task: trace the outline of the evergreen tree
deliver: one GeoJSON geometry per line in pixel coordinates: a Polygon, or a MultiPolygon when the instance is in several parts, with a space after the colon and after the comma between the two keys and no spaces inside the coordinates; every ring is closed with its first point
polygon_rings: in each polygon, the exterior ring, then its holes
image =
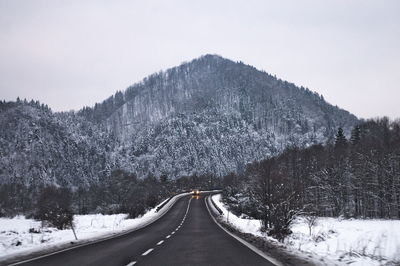
{"type": "Polygon", "coordinates": [[[344,132],[342,128],[340,127],[338,130],[337,135],[336,133],[335,144],[335,148],[342,148],[346,146],[347,142],[347,140],[344,134],[344,132]]]}
{"type": "Polygon", "coordinates": [[[350,140],[353,145],[354,145],[358,144],[361,138],[361,130],[359,126],[360,125],[356,125],[353,129],[351,133],[351,136],[350,140]]]}

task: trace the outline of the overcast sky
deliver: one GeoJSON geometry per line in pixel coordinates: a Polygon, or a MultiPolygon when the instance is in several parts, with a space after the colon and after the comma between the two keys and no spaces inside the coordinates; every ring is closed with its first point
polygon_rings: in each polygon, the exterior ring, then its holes
{"type": "Polygon", "coordinates": [[[78,109],[86,105],[90,106],[105,99],[118,90],[122,90],[156,71],[169,68],[207,53],[218,54],[229,59],[240,60],[295,84],[304,86],[323,95],[327,101],[364,118],[387,115],[392,118],[400,117],[400,0],[348,0],[236,1],[230,0],[174,1],[170,0],[150,1],[114,1],[0,0],[0,99],[15,100],[17,96],[29,99],[33,98],[47,104],[55,111],[78,109]]]}

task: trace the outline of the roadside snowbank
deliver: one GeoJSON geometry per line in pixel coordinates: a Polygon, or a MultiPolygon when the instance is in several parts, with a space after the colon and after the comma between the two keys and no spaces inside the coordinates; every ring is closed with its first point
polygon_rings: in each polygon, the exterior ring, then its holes
{"type": "MultiPolygon", "coordinates": [[[[217,194],[212,196],[212,199],[214,202],[220,209],[223,213],[223,215],[225,222],[227,222],[231,224],[239,230],[245,233],[249,233],[257,236],[264,237],[265,237],[265,233],[264,235],[260,230],[261,226],[261,222],[259,220],[251,219],[241,218],[228,211],[224,204],[221,201],[221,194],[217,194]]],[[[268,237],[269,240],[276,241],[275,239],[268,237]]]]}
{"type": "MultiPolygon", "coordinates": [[[[79,215],[74,215],[74,223],[78,241],[75,240],[73,233],[71,229],[61,230],[51,227],[42,227],[42,222],[31,219],[27,219],[23,216],[19,216],[12,218],[0,218],[0,262],[12,257],[44,250],[52,250],[63,247],[71,246],[71,242],[80,244],[110,237],[114,235],[132,231],[148,225],[166,213],[178,199],[191,193],[185,193],[177,195],[173,198],[158,212],[156,212],[157,207],[146,212],[143,216],[133,219],[126,219],[128,214],[101,215],[103,214],[79,215]]],[[[158,204],[159,206],[165,202],[158,204]]]]}
{"type": "Polygon", "coordinates": [[[389,261],[400,265],[400,221],[396,220],[361,220],[357,219],[349,220],[343,220],[335,218],[319,218],[316,225],[313,229],[310,237],[306,222],[302,218],[298,218],[292,228],[293,233],[286,241],[287,244],[299,250],[306,251],[311,251],[320,255],[335,258],[352,265],[384,265],[389,261]]]}
{"type": "MultiPolygon", "coordinates": [[[[311,237],[309,234],[309,230],[304,219],[298,218],[292,228],[293,234],[285,240],[285,245],[294,250],[309,253],[335,261],[356,266],[379,265],[400,265],[400,221],[396,220],[342,220],[335,218],[319,218],[316,226],[313,228],[311,237]]],[[[273,241],[278,242],[260,232],[261,222],[258,220],[241,218],[231,213],[228,214],[227,208],[221,201],[221,195],[219,194],[212,197],[216,205],[222,210],[224,219],[243,232],[266,238],[273,241]]]]}

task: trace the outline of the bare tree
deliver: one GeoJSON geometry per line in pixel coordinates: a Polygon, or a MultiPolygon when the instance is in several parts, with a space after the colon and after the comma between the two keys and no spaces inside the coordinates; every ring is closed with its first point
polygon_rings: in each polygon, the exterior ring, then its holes
{"type": "Polygon", "coordinates": [[[304,218],[309,229],[309,234],[311,237],[312,233],[312,229],[317,225],[318,221],[318,216],[317,216],[314,214],[310,214],[305,216],[304,217],[304,218]]]}

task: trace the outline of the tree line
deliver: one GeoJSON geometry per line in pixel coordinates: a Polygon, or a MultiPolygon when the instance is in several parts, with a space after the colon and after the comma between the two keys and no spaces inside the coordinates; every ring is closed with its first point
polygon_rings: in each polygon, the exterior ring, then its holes
{"type": "Polygon", "coordinates": [[[23,184],[15,182],[0,184],[0,217],[4,216],[9,217],[19,214],[23,214],[29,217],[50,222],[53,226],[62,229],[72,226],[73,214],[80,214],[99,213],[106,214],[127,213],[129,218],[134,218],[144,214],[149,209],[153,208],[158,204],[167,199],[179,193],[189,191],[194,188],[211,189],[220,187],[220,178],[213,175],[198,175],[184,176],[175,180],[170,179],[166,174],[157,177],[151,174],[142,179],[137,177],[134,173],[127,172],[123,170],[116,169],[108,176],[99,182],[88,186],[75,188],[51,185],[27,186],[23,184]]]}
{"type": "Polygon", "coordinates": [[[60,228],[68,227],[73,214],[101,213],[105,214],[120,213],[128,213],[130,217],[137,217],[164,200],[176,194],[193,188],[210,189],[223,187],[225,200],[234,212],[259,219],[263,222],[263,230],[281,240],[290,233],[290,225],[296,215],[305,214],[317,216],[396,219],[400,218],[400,122],[384,118],[375,120],[369,120],[354,127],[350,136],[346,137],[342,129],[338,130],[334,140],[325,144],[314,145],[304,149],[293,147],[288,148],[278,156],[248,164],[241,174],[231,173],[222,178],[211,174],[186,176],[176,179],[170,179],[165,173],[157,177],[151,174],[144,178],[138,178],[136,174],[117,169],[110,172],[95,183],[79,186],[65,186],[25,184],[15,179],[11,182],[0,184],[0,216],[12,216],[18,214],[23,214],[43,220],[51,220],[54,225],[60,228]]]}
{"type": "Polygon", "coordinates": [[[259,219],[263,222],[263,229],[272,235],[282,240],[290,231],[290,225],[297,214],[305,214],[321,216],[352,218],[373,218],[400,219],[400,121],[392,122],[387,118],[369,120],[354,127],[348,139],[340,127],[333,142],[322,145],[314,145],[305,149],[295,147],[287,148],[281,155],[247,165],[245,172],[239,176],[233,173],[224,177],[224,199],[231,206],[233,211],[259,219]]]}

